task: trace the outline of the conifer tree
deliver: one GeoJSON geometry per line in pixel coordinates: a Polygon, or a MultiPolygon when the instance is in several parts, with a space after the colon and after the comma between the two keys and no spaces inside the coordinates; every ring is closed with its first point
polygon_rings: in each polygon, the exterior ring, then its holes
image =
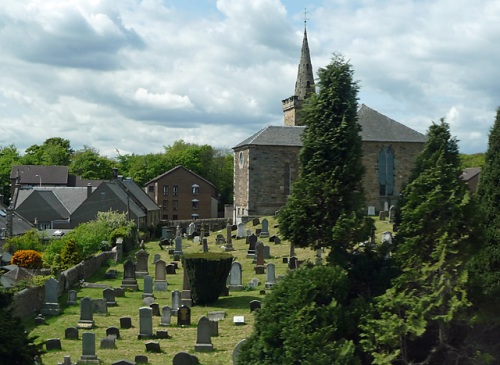
{"type": "Polygon", "coordinates": [[[319,92],[310,96],[303,109],[303,119],[306,126],[303,136],[303,144],[299,156],[300,173],[298,179],[294,182],[291,194],[286,205],[279,213],[280,233],[298,247],[331,247],[330,261],[337,263],[344,263],[348,261],[345,257],[352,242],[358,242],[369,236],[369,232],[358,230],[363,215],[355,214],[365,206],[362,188],[362,179],[364,171],[362,164],[362,143],[360,135],[360,127],[357,121],[357,101],[358,85],[353,79],[353,68],[340,56],[334,55],[330,64],[325,68],[320,68],[318,72],[319,80],[319,92]]]}

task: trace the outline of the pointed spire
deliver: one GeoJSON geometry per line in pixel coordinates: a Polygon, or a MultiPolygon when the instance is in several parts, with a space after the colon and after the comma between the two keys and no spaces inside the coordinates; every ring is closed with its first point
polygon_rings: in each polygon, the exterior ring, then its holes
{"type": "Polygon", "coordinates": [[[299,100],[305,100],[310,92],[314,92],[314,80],[313,71],[307,37],[307,31],[304,27],[304,34],[299,65],[298,70],[297,79],[295,87],[295,96],[297,96],[299,100]]]}

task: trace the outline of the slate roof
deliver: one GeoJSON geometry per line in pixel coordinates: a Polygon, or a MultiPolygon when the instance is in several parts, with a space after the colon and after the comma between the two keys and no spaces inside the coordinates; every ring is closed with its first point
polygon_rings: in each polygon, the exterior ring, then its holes
{"type": "Polygon", "coordinates": [[[481,168],[479,167],[475,167],[471,168],[466,168],[463,172],[461,176],[461,177],[464,181],[468,181],[477,175],[480,174],[481,170],[481,168]]]}
{"type": "Polygon", "coordinates": [[[135,216],[140,217],[145,217],[146,215],[140,208],[133,200],[128,198],[128,196],[124,191],[117,183],[116,181],[112,181],[104,184],[110,190],[115,194],[115,197],[122,201],[126,206],[127,204],[130,210],[135,216]]]}
{"type": "Polygon", "coordinates": [[[151,184],[155,182],[163,177],[172,173],[177,170],[182,169],[190,173],[195,176],[199,179],[204,181],[208,184],[215,188],[215,185],[209,181],[192,171],[188,169],[181,165],[179,165],[169,170],[149,181],[144,184],[146,186],[151,184]]]}
{"type": "Polygon", "coordinates": [[[69,168],[66,166],[53,166],[31,165],[14,165],[11,170],[10,179],[16,179],[18,172],[20,180],[19,183],[23,185],[27,184],[34,185],[39,185],[41,176],[42,185],[67,185],[69,168]]]}
{"type": "MultiPolygon", "coordinates": [[[[17,200],[16,208],[20,206],[31,194],[38,192],[51,192],[61,205],[62,204],[69,213],[71,213],[78,208],[78,207],[87,197],[87,188],[81,187],[35,187],[32,189],[20,189],[17,200]]],[[[93,192],[97,187],[92,187],[93,192]]],[[[54,200],[47,200],[47,204],[48,203],[54,200]]]]}
{"type": "Polygon", "coordinates": [[[148,194],[137,185],[133,180],[129,179],[124,179],[120,181],[130,192],[148,211],[152,211],[159,210],[159,207],[148,194]]]}
{"type": "MultiPolygon", "coordinates": [[[[426,136],[374,110],[363,104],[358,108],[358,122],[362,128],[361,135],[363,141],[402,142],[424,143],[426,140],[426,136]]],[[[294,146],[298,147],[302,146],[301,135],[306,127],[303,126],[268,126],[236,145],[233,149],[238,149],[245,146],[251,145],[274,146],[294,146]]]]}

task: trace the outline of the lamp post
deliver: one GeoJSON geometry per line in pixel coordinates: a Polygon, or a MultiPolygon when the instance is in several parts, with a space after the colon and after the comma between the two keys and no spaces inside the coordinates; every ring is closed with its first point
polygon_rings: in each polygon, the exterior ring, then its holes
{"type": "Polygon", "coordinates": [[[42,187],[42,180],[41,176],[37,174],[38,175],[34,175],[39,178],[39,186],[42,187]]]}

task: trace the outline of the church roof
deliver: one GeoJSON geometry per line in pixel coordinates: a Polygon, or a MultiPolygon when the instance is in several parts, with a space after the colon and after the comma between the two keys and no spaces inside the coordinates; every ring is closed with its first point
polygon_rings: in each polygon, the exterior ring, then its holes
{"type": "MultiPolygon", "coordinates": [[[[358,108],[358,122],[362,128],[361,135],[363,141],[398,142],[423,143],[426,141],[426,136],[374,110],[363,104],[358,108]]],[[[236,145],[233,149],[237,149],[249,145],[284,146],[302,146],[301,136],[305,128],[304,126],[268,126],[236,145]]]]}

